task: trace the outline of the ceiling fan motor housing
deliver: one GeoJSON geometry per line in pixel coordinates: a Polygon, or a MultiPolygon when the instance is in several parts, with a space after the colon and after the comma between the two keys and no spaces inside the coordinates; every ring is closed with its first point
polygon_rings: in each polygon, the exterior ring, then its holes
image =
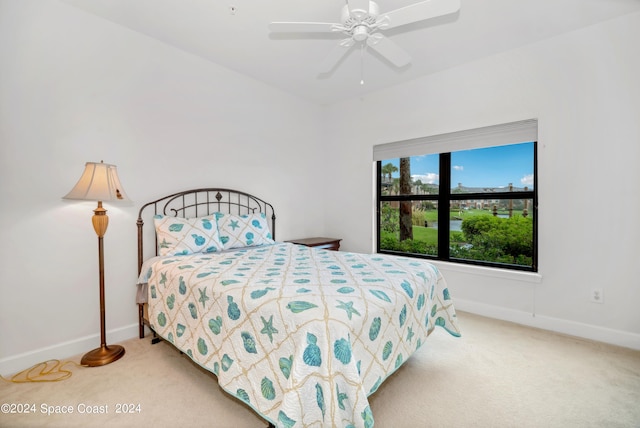
{"type": "Polygon", "coordinates": [[[379,8],[377,4],[373,1],[369,1],[369,6],[368,10],[360,9],[351,9],[350,11],[348,5],[345,5],[342,9],[341,20],[344,26],[356,25],[361,22],[370,21],[375,22],[376,18],[379,13],[379,8]]]}
{"type": "Polygon", "coordinates": [[[377,17],[379,12],[378,6],[374,1],[369,1],[369,6],[367,10],[357,8],[349,9],[349,5],[345,5],[342,10],[342,15],[341,20],[346,33],[351,36],[356,42],[365,41],[369,36],[372,30],[375,29],[377,17]]]}

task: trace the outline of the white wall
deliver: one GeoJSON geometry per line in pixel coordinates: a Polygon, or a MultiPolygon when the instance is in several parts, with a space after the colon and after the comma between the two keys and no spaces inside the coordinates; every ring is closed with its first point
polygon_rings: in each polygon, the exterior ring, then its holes
{"type": "Polygon", "coordinates": [[[615,343],[640,349],[640,281],[637,266],[640,259],[640,198],[637,193],[640,182],[640,13],[635,13],[611,21],[478,61],[396,87],[331,106],[329,118],[329,146],[336,166],[327,198],[340,209],[327,212],[327,230],[330,235],[344,238],[343,249],[368,253],[374,246],[372,181],[374,166],[372,160],[372,145],[532,118],[539,118],[538,184],[539,188],[539,260],[541,279],[515,275],[503,276],[472,269],[467,271],[441,266],[459,308],[563,332],[615,343]],[[591,303],[589,298],[592,287],[604,288],[604,304],[591,303]]]}
{"type": "Polygon", "coordinates": [[[274,204],[278,218],[277,238],[281,240],[324,233],[324,205],[311,191],[317,177],[325,174],[322,147],[323,118],[321,108],[57,1],[30,0],[0,1],[0,220],[3,244],[0,249],[0,374],[14,373],[44,359],[68,357],[99,346],[99,319],[97,239],[90,222],[95,203],[66,202],[61,199],[77,181],[87,160],[117,164],[122,184],[134,203],[123,207],[105,204],[111,221],[105,238],[108,343],[136,336],[137,308],[134,304],[136,273],[136,212],[143,203],[175,191],[206,186],[232,187],[261,197],[274,204]]]}

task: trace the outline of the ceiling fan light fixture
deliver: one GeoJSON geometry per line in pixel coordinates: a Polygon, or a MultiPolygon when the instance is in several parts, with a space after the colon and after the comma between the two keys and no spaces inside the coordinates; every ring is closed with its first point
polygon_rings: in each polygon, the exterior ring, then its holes
{"type": "Polygon", "coordinates": [[[359,42],[362,41],[366,40],[369,36],[369,28],[364,25],[359,25],[359,26],[354,27],[352,36],[354,40],[359,42]]]}

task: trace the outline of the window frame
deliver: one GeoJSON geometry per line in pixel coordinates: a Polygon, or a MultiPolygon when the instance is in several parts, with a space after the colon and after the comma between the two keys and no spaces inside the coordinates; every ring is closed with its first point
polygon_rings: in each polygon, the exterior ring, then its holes
{"type": "MultiPolygon", "coordinates": [[[[432,151],[416,154],[415,148],[411,149],[412,154],[400,157],[439,154],[439,194],[382,195],[382,162],[393,158],[383,159],[374,155],[376,166],[376,252],[382,254],[388,254],[442,261],[447,262],[538,273],[538,203],[537,122],[535,120],[536,132],[535,139],[515,141],[508,143],[480,145],[475,145],[469,149],[462,148],[455,150],[438,153],[432,151]],[[533,228],[532,244],[533,248],[532,265],[528,266],[458,258],[451,257],[449,253],[450,225],[450,210],[451,202],[462,200],[484,200],[516,200],[530,199],[533,205],[528,209],[532,216],[533,228]],[[477,149],[523,143],[533,143],[533,189],[524,191],[507,191],[495,193],[453,193],[451,186],[451,154],[457,151],[477,149]],[[437,256],[427,254],[411,253],[380,249],[381,235],[380,231],[381,219],[381,207],[384,202],[402,202],[404,201],[436,201],[438,205],[438,252],[437,256]]],[[[397,143],[390,143],[396,146],[393,150],[397,150],[397,143]]]]}

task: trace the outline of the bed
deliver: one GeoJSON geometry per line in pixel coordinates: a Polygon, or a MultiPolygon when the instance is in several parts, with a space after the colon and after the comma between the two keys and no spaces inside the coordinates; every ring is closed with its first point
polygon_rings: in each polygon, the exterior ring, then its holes
{"type": "Polygon", "coordinates": [[[284,428],[305,427],[372,427],[375,420],[367,398],[420,347],[435,328],[440,327],[456,337],[460,335],[454,307],[444,279],[436,267],[424,261],[403,257],[331,251],[276,240],[276,216],[272,205],[250,194],[230,189],[206,188],[176,193],[142,205],[138,219],[138,302],[141,339],[145,334],[145,324],[156,335],[169,342],[199,365],[216,375],[219,385],[228,393],[253,409],[271,425],[284,428]]]}

